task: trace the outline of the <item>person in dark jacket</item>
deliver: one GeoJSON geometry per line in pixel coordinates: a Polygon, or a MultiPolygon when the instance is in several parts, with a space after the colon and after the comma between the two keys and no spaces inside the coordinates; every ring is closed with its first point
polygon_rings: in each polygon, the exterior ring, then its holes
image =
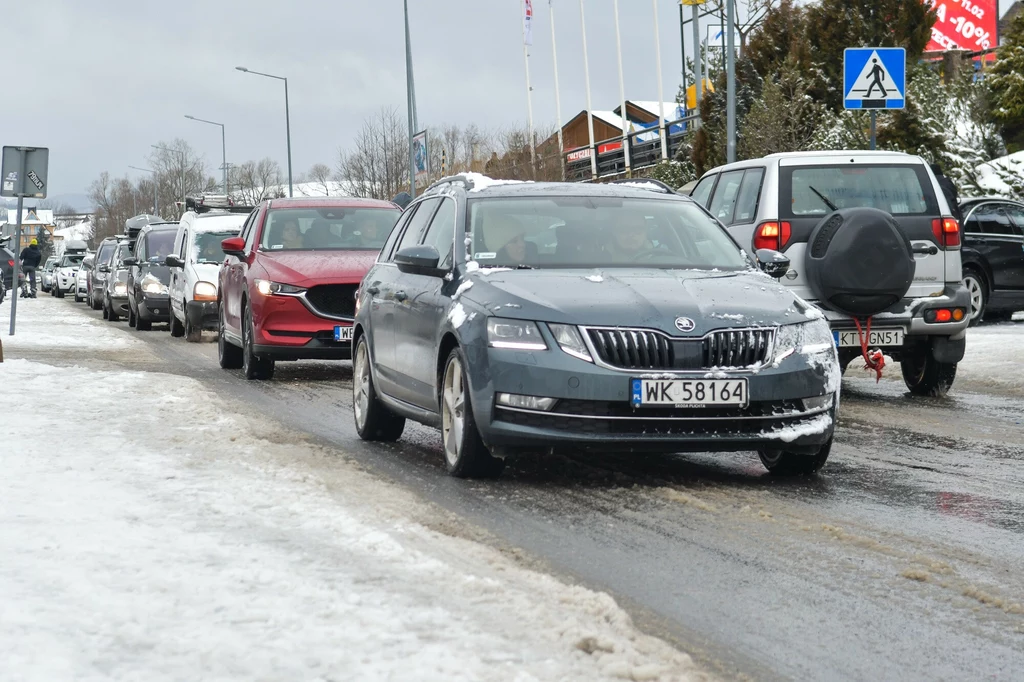
{"type": "Polygon", "coordinates": [[[20,257],[22,268],[30,284],[30,297],[36,297],[36,271],[42,259],[42,254],[36,239],[32,239],[29,246],[22,250],[20,257]]]}
{"type": "Polygon", "coordinates": [[[933,163],[931,167],[950,208],[952,215],[960,222],[962,218],[959,206],[960,201],[957,189],[954,183],[944,174],[940,165],[933,163]]]}

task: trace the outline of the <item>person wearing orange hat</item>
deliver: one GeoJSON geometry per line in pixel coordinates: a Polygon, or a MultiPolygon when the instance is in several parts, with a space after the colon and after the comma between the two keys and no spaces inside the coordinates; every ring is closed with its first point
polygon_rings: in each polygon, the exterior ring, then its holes
{"type": "Polygon", "coordinates": [[[30,284],[30,290],[29,297],[36,298],[36,272],[42,258],[42,254],[39,248],[37,239],[33,238],[28,246],[21,252],[20,257],[22,268],[30,284]]]}

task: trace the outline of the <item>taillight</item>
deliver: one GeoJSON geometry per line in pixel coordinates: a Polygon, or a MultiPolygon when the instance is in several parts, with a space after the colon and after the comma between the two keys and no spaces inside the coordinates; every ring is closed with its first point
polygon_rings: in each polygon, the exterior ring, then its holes
{"type": "Polygon", "coordinates": [[[755,231],[754,238],[754,246],[755,250],[762,249],[768,249],[782,251],[791,239],[791,224],[787,222],[767,222],[759,225],[755,231]]]}
{"type": "Polygon", "coordinates": [[[945,248],[950,248],[959,247],[961,243],[960,234],[960,225],[956,219],[949,217],[932,220],[932,227],[933,233],[938,243],[945,248]]]}
{"type": "Polygon", "coordinates": [[[15,264],[13,260],[9,260],[8,262],[8,266],[13,268],[15,264]]]}

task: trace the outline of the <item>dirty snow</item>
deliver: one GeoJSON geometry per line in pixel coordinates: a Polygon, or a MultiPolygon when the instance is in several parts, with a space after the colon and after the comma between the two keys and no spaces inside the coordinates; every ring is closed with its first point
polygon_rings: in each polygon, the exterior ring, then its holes
{"type": "Polygon", "coordinates": [[[466,291],[470,289],[473,285],[473,280],[466,280],[460,284],[453,295],[453,300],[457,299],[466,291]]]}
{"type": "Polygon", "coordinates": [[[823,433],[832,425],[832,417],[828,414],[821,414],[801,424],[779,428],[768,431],[763,431],[758,435],[764,438],[778,440],[787,443],[791,443],[802,437],[823,433]]]}
{"type": "Polygon", "coordinates": [[[741,314],[730,314],[716,313],[712,313],[708,315],[711,318],[741,322],[745,320],[745,316],[741,314]]]}
{"type": "Polygon", "coordinates": [[[448,316],[448,321],[452,324],[453,328],[457,329],[467,320],[467,314],[461,303],[456,303],[450,310],[448,316]]]}
{"type": "Polygon", "coordinates": [[[600,283],[604,281],[604,277],[599,274],[594,274],[588,275],[585,279],[591,282],[600,283]]]}
{"type": "Polygon", "coordinates": [[[119,329],[112,328],[110,323],[81,314],[66,300],[51,298],[40,293],[40,299],[19,299],[15,336],[9,337],[10,306],[8,298],[0,308],[0,333],[5,351],[36,349],[66,349],[71,353],[87,350],[116,350],[139,343],[137,339],[119,329]]]}
{"type": "MultiPolygon", "coordinates": [[[[0,364],[0,396],[7,408],[0,429],[0,519],[0,596],[0,659],[5,680],[518,680],[705,679],[687,656],[640,632],[610,597],[523,568],[495,549],[455,536],[462,527],[406,491],[367,474],[337,450],[325,449],[221,399],[194,379],[157,373],[51,366],[18,358],[5,341],[6,362],[0,364]],[[440,526],[444,533],[422,526],[420,519],[440,526]],[[76,411],[66,411],[68,396],[74,396],[76,411]],[[15,394],[33,396],[31,401],[13,401],[15,394]]],[[[51,338],[68,338],[66,315],[43,324],[39,306],[24,321],[51,338]]]]}

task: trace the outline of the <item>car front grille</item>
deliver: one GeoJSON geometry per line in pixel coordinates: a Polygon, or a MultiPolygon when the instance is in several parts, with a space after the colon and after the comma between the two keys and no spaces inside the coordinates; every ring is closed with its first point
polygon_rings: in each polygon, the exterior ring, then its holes
{"type": "Polygon", "coordinates": [[[767,361],[771,348],[773,337],[773,331],[768,329],[749,329],[745,330],[719,331],[709,335],[703,339],[704,364],[706,368],[740,368],[761,365],[767,361]]]}
{"type": "Polygon", "coordinates": [[[668,369],[674,367],[674,348],[669,338],[657,332],[646,330],[620,329],[588,329],[587,332],[595,350],[602,361],[611,366],[627,369],[668,369]]]}
{"type": "Polygon", "coordinates": [[[355,293],[358,288],[358,284],[331,284],[314,286],[307,290],[305,298],[314,312],[324,317],[350,319],[354,318],[355,312],[355,293]]]}

